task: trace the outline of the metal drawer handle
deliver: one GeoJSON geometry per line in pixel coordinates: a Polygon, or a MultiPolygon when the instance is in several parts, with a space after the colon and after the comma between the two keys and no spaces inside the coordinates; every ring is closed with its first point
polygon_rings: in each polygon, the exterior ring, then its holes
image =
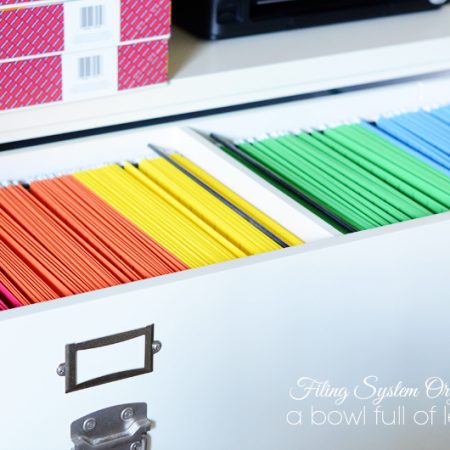
{"type": "Polygon", "coordinates": [[[68,393],[85,389],[116,381],[125,379],[153,372],[153,356],[161,350],[161,342],[154,340],[154,324],[146,327],[134,330],[74,344],[68,344],[65,349],[66,361],[58,366],[57,371],[57,375],[65,377],[65,391],[68,393]],[[122,371],[98,377],[77,384],[77,352],[85,350],[95,349],[121,343],[137,338],[142,336],[145,338],[145,345],[144,366],[136,369],[122,371]]]}
{"type": "Polygon", "coordinates": [[[75,445],[74,450],[147,450],[150,439],[149,433],[152,423],[147,417],[147,403],[132,403],[130,404],[118,405],[94,412],[75,421],[71,426],[71,439],[75,445]]]}

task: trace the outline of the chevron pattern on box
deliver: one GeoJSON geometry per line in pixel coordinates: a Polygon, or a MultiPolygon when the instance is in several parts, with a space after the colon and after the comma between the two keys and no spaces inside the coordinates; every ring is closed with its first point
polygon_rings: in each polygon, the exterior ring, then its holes
{"type": "Polygon", "coordinates": [[[58,52],[64,50],[64,8],[62,4],[57,4],[53,5],[18,9],[12,9],[0,11],[0,59],[7,59],[58,52]]]}
{"type": "Polygon", "coordinates": [[[119,85],[118,83],[119,90],[125,90],[134,88],[147,86],[167,81],[168,59],[168,40],[155,41],[145,42],[137,44],[126,45],[119,47],[119,85]]]}
{"type": "Polygon", "coordinates": [[[51,57],[40,58],[18,61],[14,61],[0,64],[0,110],[3,110],[54,102],[62,100],[62,71],[61,56],[53,56],[51,57]]]}
{"type": "Polygon", "coordinates": [[[171,17],[171,0],[121,0],[121,41],[127,41],[167,35],[170,33],[171,17]]]}

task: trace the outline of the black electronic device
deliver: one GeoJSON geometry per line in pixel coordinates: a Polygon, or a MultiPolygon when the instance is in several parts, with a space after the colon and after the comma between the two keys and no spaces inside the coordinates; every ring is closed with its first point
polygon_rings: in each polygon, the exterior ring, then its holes
{"type": "Polygon", "coordinates": [[[437,8],[448,2],[448,0],[318,0],[312,1],[298,0],[173,0],[173,11],[175,23],[195,34],[208,39],[217,39],[304,27],[361,19],[428,10],[437,8]]]}

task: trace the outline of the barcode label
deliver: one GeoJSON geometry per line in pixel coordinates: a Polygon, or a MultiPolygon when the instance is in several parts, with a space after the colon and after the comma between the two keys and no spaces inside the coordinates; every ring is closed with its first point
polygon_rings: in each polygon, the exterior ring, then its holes
{"type": "MultiPolygon", "coordinates": [[[[120,27],[121,7],[121,0],[72,0],[68,1],[56,0],[51,0],[52,2],[57,1],[63,4],[64,12],[64,37],[65,51],[70,52],[89,52],[93,49],[117,46],[120,41],[121,25],[120,27]]],[[[78,72],[74,72],[75,77],[78,72]]]]}
{"type": "MultiPolygon", "coordinates": [[[[77,52],[64,52],[62,55],[62,68],[63,100],[66,101],[78,100],[97,97],[104,95],[111,95],[117,92],[118,88],[118,46],[92,50],[85,50],[77,52]]],[[[73,3],[70,0],[65,3],[73,3]]]]}
{"type": "Polygon", "coordinates": [[[81,28],[85,30],[95,28],[101,28],[104,24],[104,5],[97,5],[95,6],[81,7],[81,28]]]}
{"type": "Polygon", "coordinates": [[[83,80],[95,78],[100,76],[102,71],[102,59],[100,55],[91,56],[79,58],[78,62],[78,66],[79,72],[78,71],[79,79],[83,80]]]}

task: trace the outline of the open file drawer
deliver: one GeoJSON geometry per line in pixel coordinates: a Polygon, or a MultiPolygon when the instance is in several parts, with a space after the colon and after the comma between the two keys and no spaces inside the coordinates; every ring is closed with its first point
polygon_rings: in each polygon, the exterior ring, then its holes
{"type": "MultiPolygon", "coordinates": [[[[142,402],[148,404],[147,416],[153,423],[149,448],[157,450],[187,449],[206,450],[237,448],[297,450],[301,448],[324,450],[447,448],[445,398],[428,399],[422,395],[407,399],[387,399],[382,404],[389,420],[395,408],[405,406],[405,422],[385,427],[375,422],[374,403],[350,397],[341,405],[323,395],[312,395],[300,401],[299,380],[306,377],[351,389],[368,377],[378,388],[398,384],[421,388],[428,377],[440,377],[446,382],[450,370],[447,355],[450,278],[450,213],[343,236],[239,165],[192,131],[177,128],[155,127],[7,152],[0,155],[0,180],[26,180],[103,163],[145,157],[147,142],[179,150],[219,178],[226,179],[234,190],[245,189],[251,200],[288,228],[306,238],[306,245],[6,312],[0,314],[0,397],[3,406],[0,424],[0,448],[7,450],[59,450],[71,447],[71,424],[83,417],[80,434],[95,433],[94,416],[98,429],[113,428],[115,417],[93,414],[108,407],[142,402]],[[148,366],[149,354],[153,359],[150,372],[83,389],[79,384],[93,378],[148,366]],[[136,340],[108,339],[104,347],[94,340],[143,328],[154,324],[153,334],[144,341],[144,332],[128,335],[136,340]],[[435,425],[414,423],[415,412],[428,410],[437,405],[435,425]],[[335,424],[341,414],[359,414],[366,407],[358,425],[335,424]],[[328,414],[328,425],[311,425],[311,407],[328,414]],[[89,342],[66,352],[66,344],[89,342]],[[159,353],[156,340],[163,344],[159,353]]],[[[407,84],[192,121],[189,125],[203,132],[217,131],[236,138],[298,126],[320,126],[319,118],[327,123],[443,101],[441,87],[450,85],[445,78],[407,84]]],[[[117,448],[97,440],[97,449],[117,448]]],[[[137,450],[139,442],[132,442],[127,448],[137,450]]]]}

